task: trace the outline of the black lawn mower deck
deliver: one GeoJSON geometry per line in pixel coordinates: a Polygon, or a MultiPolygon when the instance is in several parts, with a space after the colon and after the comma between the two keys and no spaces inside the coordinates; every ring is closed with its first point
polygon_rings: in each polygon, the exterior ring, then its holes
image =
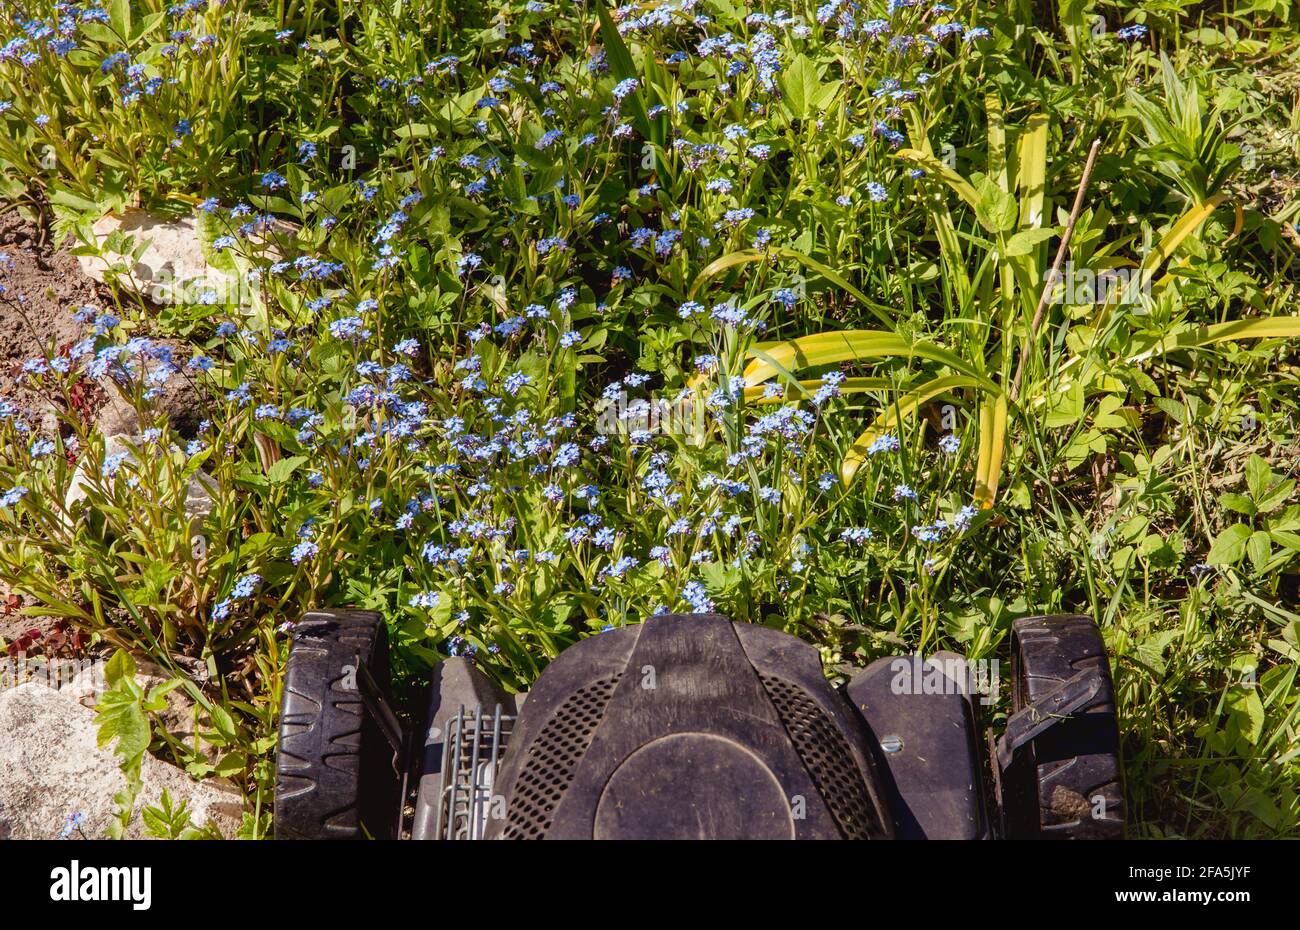
{"type": "Polygon", "coordinates": [[[779,631],[714,615],[667,615],[588,638],[565,650],[540,676],[529,694],[506,695],[464,658],[448,659],[434,670],[426,709],[404,728],[388,689],[385,626],[380,615],[356,610],[309,613],[296,628],[288,664],[280,742],[275,817],[277,836],[290,838],[541,839],[857,839],[1118,838],[1124,829],[1117,728],[1110,675],[1100,636],[1090,617],[1036,617],[1017,620],[1012,634],[1012,712],[998,740],[981,732],[981,701],[964,660],[954,654],[879,659],[837,690],[826,680],[815,648],[779,631]]]}

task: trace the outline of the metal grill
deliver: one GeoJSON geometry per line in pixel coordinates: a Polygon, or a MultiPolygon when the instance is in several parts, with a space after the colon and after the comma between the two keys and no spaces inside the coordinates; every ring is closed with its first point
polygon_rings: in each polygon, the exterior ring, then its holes
{"type": "Polygon", "coordinates": [[[846,839],[866,839],[877,832],[872,806],[863,782],[863,775],[853,760],[847,741],[822,709],[796,684],[775,676],[760,675],[763,684],[814,783],[846,839]]]}
{"type": "Polygon", "coordinates": [[[594,732],[621,677],[620,673],[611,677],[595,681],[571,695],[543,728],[537,739],[529,749],[528,757],[518,777],[508,811],[504,835],[505,839],[541,839],[550,828],[555,810],[571,783],[579,763],[590,745],[594,732]]]}
{"type": "Polygon", "coordinates": [[[467,709],[462,705],[455,718],[449,721],[442,763],[441,783],[442,788],[436,824],[435,836],[441,839],[481,839],[485,835],[494,804],[493,791],[501,757],[512,733],[516,716],[504,714],[499,703],[490,714],[483,708],[467,709]]]}

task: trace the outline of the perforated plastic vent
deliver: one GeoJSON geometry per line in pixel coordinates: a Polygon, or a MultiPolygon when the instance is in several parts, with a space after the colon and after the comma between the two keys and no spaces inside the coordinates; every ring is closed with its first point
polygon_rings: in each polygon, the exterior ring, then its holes
{"type": "Polygon", "coordinates": [[[571,695],[544,727],[529,749],[527,758],[519,774],[508,810],[503,836],[507,839],[542,839],[550,828],[555,810],[571,783],[578,765],[590,745],[594,732],[621,677],[621,673],[595,681],[571,695]]]}
{"type": "Polygon", "coordinates": [[[830,719],[800,686],[779,677],[760,675],[763,684],[814,783],[846,839],[867,839],[880,832],[876,826],[874,811],[863,781],[863,776],[852,758],[846,739],[830,719]]]}

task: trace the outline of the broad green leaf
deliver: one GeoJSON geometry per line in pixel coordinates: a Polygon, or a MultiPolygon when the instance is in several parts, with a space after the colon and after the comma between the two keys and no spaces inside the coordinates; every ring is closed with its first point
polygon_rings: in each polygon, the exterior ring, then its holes
{"type": "Polygon", "coordinates": [[[276,461],[268,470],[266,476],[268,482],[272,485],[282,484],[290,478],[296,469],[307,461],[307,456],[293,456],[276,461]]]}
{"type": "Polygon", "coordinates": [[[210,709],[210,715],[213,726],[217,733],[229,743],[234,742],[237,738],[237,729],[234,719],[220,704],[214,703],[210,709]]]}
{"type": "Polygon", "coordinates": [[[781,76],[780,81],[785,103],[794,118],[800,120],[808,118],[814,111],[820,90],[820,83],[815,65],[806,55],[798,54],[781,76]]]}
{"type": "Polygon", "coordinates": [[[1046,174],[1049,119],[1045,113],[1035,113],[1028,118],[1020,140],[1020,152],[1017,182],[1020,192],[1019,224],[1022,229],[1042,227],[1044,217],[1044,206],[1046,194],[1046,174]]]}
{"type": "Polygon", "coordinates": [[[131,0],[108,0],[107,7],[110,26],[123,45],[131,41],[131,0]]]}
{"type": "MultiPolygon", "coordinates": [[[[966,307],[971,293],[971,285],[961,245],[950,211],[940,188],[934,184],[922,188],[922,195],[926,201],[927,211],[933,223],[947,277],[952,285],[958,307],[966,307]]],[[[934,162],[933,151],[928,138],[926,122],[918,108],[913,105],[906,108],[910,137],[916,149],[908,149],[934,162]]],[[[990,113],[999,109],[994,105],[990,113]]],[[[1005,164],[1001,170],[1005,177],[1005,164]]]]}
{"type": "Polygon", "coordinates": [[[1291,337],[1300,337],[1300,317],[1279,316],[1277,317],[1250,318],[1184,330],[1170,335],[1147,349],[1130,356],[1126,361],[1133,363],[1176,350],[1197,348],[1218,342],[1245,339],[1291,337]]]}
{"type": "Polygon", "coordinates": [[[1247,554],[1256,573],[1262,573],[1267,565],[1271,551],[1271,540],[1269,534],[1263,531],[1255,531],[1248,539],[1246,547],[1247,554]]]}
{"type": "Polygon", "coordinates": [[[973,209],[979,210],[980,194],[972,184],[956,172],[946,167],[932,155],[914,149],[906,148],[894,153],[897,157],[922,168],[928,174],[939,178],[947,184],[973,209]]]}
{"type": "Polygon", "coordinates": [[[1258,743],[1265,720],[1265,711],[1259,696],[1259,688],[1238,687],[1231,688],[1225,702],[1233,718],[1242,737],[1252,744],[1258,743]]]}
{"type": "Polygon", "coordinates": [[[1285,504],[1290,498],[1294,492],[1297,483],[1293,478],[1279,482],[1263,494],[1257,502],[1259,513],[1272,513],[1285,504]]]}
{"type": "Polygon", "coordinates": [[[1232,565],[1238,562],[1244,554],[1246,545],[1252,533],[1251,527],[1245,524],[1237,523],[1222,531],[1214,541],[1207,557],[1208,565],[1232,565]]]}
{"type": "Polygon", "coordinates": [[[993,389],[993,385],[963,360],[950,351],[923,341],[912,341],[891,332],[864,330],[847,330],[821,333],[776,343],[765,343],[755,347],[768,355],[770,360],[756,359],[748,364],[743,374],[747,387],[760,384],[778,373],[778,365],[792,372],[799,369],[850,361],[871,362],[893,357],[917,357],[937,362],[976,379],[985,389],[993,389]]]}
{"type": "MultiPolygon", "coordinates": [[[[599,24],[599,29],[612,74],[620,80],[631,78],[642,80],[628,47],[620,35],[606,7],[606,0],[599,0],[595,5],[599,24]]],[[[649,119],[641,91],[639,89],[624,99],[624,105],[631,107],[632,122],[643,138],[655,142],[661,141],[656,138],[649,119]]]]}
{"type": "Polygon", "coordinates": [[[1007,257],[1014,257],[1031,254],[1039,244],[1048,240],[1058,234],[1059,230],[1054,227],[1025,229],[1014,234],[1007,240],[1005,252],[1007,257]]]}
{"type": "Polygon", "coordinates": [[[1217,194],[1199,203],[1195,204],[1179,218],[1157,245],[1146,257],[1140,267],[1148,277],[1175,253],[1179,245],[1197,230],[1226,198],[1226,194],[1217,194]]]}
{"type": "Polygon", "coordinates": [[[975,176],[974,182],[979,198],[976,207],[977,217],[983,226],[990,231],[996,233],[1008,232],[1015,227],[1019,210],[1013,196],[1000,188],[994,180],[983,175],[975,176]]]}
{"type": "Polygon", "coordinates": [[[117,740],[116,751],[129,763],[140,758],[147,749],[152,738],[150,725],[137,696],[122,690],[112,689],[102,694],[96,706],[98,730],[97,740],[100,747],[108,746],[113,740],[117,740]]]}
{"type": "Polygon", "coordinates": [[[123,649],[118,649],[104,666],[105,684],[110,688],[115,688],[119,682],[124,679],[133,678],[136,672],[136,665],[130,654],[123,649]]]}
{"type": "Polygon", "coordinates": [[[1266,460],[1257,454],[1252,453],[1247,460],[1245,471],[1248,489],[1252,499],[1258,502],[1264,495],[1272,484],[1274,479],[1273,473],[1266,460]]]}
{"type": "Polygon", "coordinates": [[[985,398],[979,408],[980,429],[976,476],[976,498],[984,509],[992,507],[996,497],[1004,454],[1008,415],[1007,395],[999,391],[996,395],[985,398]]]}
{"type": "Polygon", "coordinates": [[[1239,493],[1229,492],[1220,496],[1219,501],[1220,505],[1229,510],[1248,516],[1254,516],[1257,511],[1256,504],[1248,497],[1239,493]]]}

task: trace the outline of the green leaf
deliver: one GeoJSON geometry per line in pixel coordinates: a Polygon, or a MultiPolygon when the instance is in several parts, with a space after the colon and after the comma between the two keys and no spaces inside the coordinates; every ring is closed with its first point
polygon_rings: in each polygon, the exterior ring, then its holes
{"type": "Polygon", "coordinates": [[[927,174],[935,176],[942,180],[973,208],[978,209],[980,201],[980,194],[972,184],[959,174],[948,168],[931,154],[913,149],[900,149],[894,156],[921,167],[927,174]]]}
{"type": "MultiPolygon", "coordinates": [[[[628,78],[642,79],[629,50],[619,33],[606,7],[605,0],[597,0],[596,9],[601,37],[613,75],[620,80],[628,78]]],[[[660,141],[652,129],[641,91],[638,89],[626,98],[625,103],[631,108],[632,121],[644,139],[654,142],[660,141]]]]}
{"type": "Polygon", "coordinates": [[[1257,454],[1252,454],[1249,458],[1246,465],[1246,478],[1248,488],[1253,499],[1258,502],[1273,483],[1274,475],[1266,460],[1257,454]]]}
{"type": "Polygon", "coordinates": [[[1087,0],[1058,0],[1058,15],[1062,24],[1073,27],[1081,27],[1084,23],[1084,14],[1087,4],[1087,0]]]}
{"type": "Polygon", "coordinates": [[[1019,208],[1014,197],[1009,193],[1001,189],[994,180],[982,175],[974,175],[972,179],[979,196],[976,206],[977,216],[984,227],[992,232],[1007,232],[1016,227],[1019,214],[1019,208]]]}
{"type": "Polygon", "coordinates": [[[1292,532],[1280,530],[1270,530],[1270,537],[1273,541],[1286,548],[1296,552],[1300,552],[1300,535],[1292,532]]]}
{"type": "Polygon", "coordinates": [[[130,0],[108,0],[107,9],[111,28],[117,35],[122,43],[128,43],[131,38],[131,5],[130,0]]]}
{"type": "Polygon", "coordinates": [[[1243,739],[1252,744],[1256,744],[1261,734],[1265,720],[1265,711],[1256,688],[1235,687],[1230,690],[1226,703],[1231,718],[1243,739]]]}
{"type": "Polygon", "coordinates": [[[155,686],[149,690],[145,698],[144,709],[155,712],[162,712],[167,709],[166,694],[183,686],[184,682],[178,678],[173,678],[155,686]]]}
{"type": "Polygon", "coordinates": [[[218,776],[229,778],[242,774],[247,766],[247,756],[241,752],[233,752],[223,757],[216,765],[214,771],[218,776]]]}
{"type": "Polygon", "coordinates": [[[1244,515],[1253,517],[1257,512],[1257,506],[1249,497],[1231,491],[1220,496],[1219,501],[1220,505],[1227,509],[1244,515]]]}
{"type": "Polygon", "coordinates": [[[1263,531],[1256,531],[1247,540],[1246,550],[1256,574],[1262,574],[1268,563],[1271,550],[1271,542],[1269,534],[1263,531]]]}
{"type": "Polygon", "coordinates": [[[215,731],[229,743],[235,742],[237,738],[237,728],[233,717],[219,704],[213,703],[210,709],[210,715],[215,731]]]}
{"type": "Polygon", "coordinates": [[[975,378],[985,390],[996,390],[996,386],[953,352],[925,341],[909,339],[894,333],[869,330],[845,330],[823,332],[775,343],[760,343],[750,349],[751,360],[742,373],[747,387],[760,384],[784,370],[792,371],[849,361],[872,363],[888,358],[925,358],[948,366],[958,372],[975,378]]]}
{"type": "Polygon", "coordinates": [[[1014,257],[1031,254],[1037,245],[1048,240],[1057,234],[1057,229],[1053,227],[1035,228],[1022,230],[1009,238],[1006,243],[1006,257],[1014,257]]]}
{"type": "Polygon", "coordinates": [[[137,696],[121,690],[109,690],[101,696],[96,708],[98,728],[98,746],[105,747],[116,738],[117,742],[116,750],[128,764],[142,757],[152,738],[150,725],[137,696]]]}
{"type": "Polygon", "coordinates": [[[1046,198],[1046,174],[1049,119],[1045,113],[1035,113],[1028,118],[1020,140],[1020,155],[1017,182],[1021,192],[1021,201],[1018,213],[1019,225],[1025,229],[1042,227],[1044,218],[1044,206],[1046,198]]]}
{"type": "Polygon", "coordinates": [[[1143,361],[1156,355],[1183,349],[1192,349],[1218,342],[1242,339],[1287,338],[1300,337],[1300,316],[1276,316],[1272,317],[1254,317],[1180,331],[1169,335],[1148,348],[1130,355],[1127,360],[1130,364],[1143,361]]]}
{"type": "Polygon", "coordinates": [[[105,679],[107,686],[111,689],[117,687],[118,683],[124,679],[133,679],[136,672],[136,665],[129,653],[119,648],[105,665],[105,679]]]}
{"type": "Polygon", "coordinates": [[[804,54],[799,54],[794,59],[789,68],[784,71],[780,80],[785,103],[793,118],[802,120],[808,117],[816,105],[820,89],[820,83],[815,65],[804,54]]]}
{"type": "Polygon", "coordinates": [[[1167,669],[1167,663],[1163,655],[1169,646],[1181,633],[1176,630],[1168,630],[1153,635],[1136,646],[1133,657],[1142,667],[1149,669],[1156,677],[1163,677],[1167,669]]]}
{"type": "Polygon", "coordinates": [[[77,212],[85,215],[92,219],[98,219],[102,211],[98,203],[80,196],[64,188],[55,186],[49,196],[50,202],[56,205],[68,207],[77,212]]]}
{"type": "Polygon", "coordinates": [[[1259,513],[1270,513],[1281,507],[1292,496],[1297,482],[1291,478],[1277,483],[1260,497],[1257,502],[1259,513]]]}
{"type": "Polygon", "coordinates": [[[1229,527],[1219,534],[1215,540],[1207,557],[1208,564],[1215,565],[1232,565],[1239,561],[1244,554],[1246,545],[1252,533],[1251,528],[1245,524],[1238,523],[1229,527]]]}
{"type": "Polygon", "coordinates": [[[268,482],[272,485],[277,485],[285,482],[291,477],[295,470],[307,461],[307,456],[293,456],[278,461],[271,466],[266,475],[268,482]]]}

